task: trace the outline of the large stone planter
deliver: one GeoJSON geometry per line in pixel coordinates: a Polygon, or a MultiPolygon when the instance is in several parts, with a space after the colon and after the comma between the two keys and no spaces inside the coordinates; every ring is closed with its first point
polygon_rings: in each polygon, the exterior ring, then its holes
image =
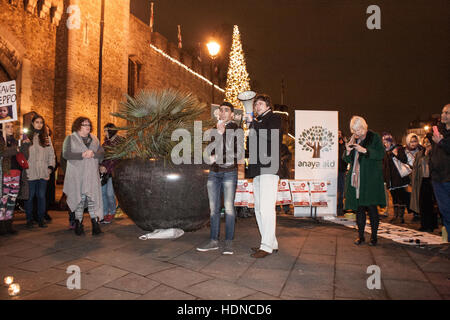
{"type": "Polygon", "coordinates": [[[134,159],[120,161],[115,168],[113,178],[114,189],[121,208],[142,230],[151,231],[155,229],[180,228],[185,231],[193,231],[205,226],[209,219],[209,204],[207,192],[208,165],[188,165],[164,166],[163,161],[157,161],[134,159]]]}

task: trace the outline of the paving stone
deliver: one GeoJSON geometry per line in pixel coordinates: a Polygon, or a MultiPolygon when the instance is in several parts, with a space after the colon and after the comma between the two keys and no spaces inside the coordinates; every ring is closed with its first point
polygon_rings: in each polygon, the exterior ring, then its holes
{"type": "Polygon", "coordinates": [[[44,256],[21,263],[15,265],[22,269],[33,271],[41,271],[71,260],[73,260],[73,256],[61,252],[57,252],[52,254],[44,256]]]}
{"type": "Polygon", "coordinates": [[[24,258],[27,260],[38,258],[42,256],[45,256],[56,252],[57,250],[42,246],[37,246],[35,247],[15,252],[12,252],[10,255],[17,257],[24,258]]]}
{"type": "Polygon", "coordinates": [[[427,282],[417,281],[391,280],[383,280],[384,285],[387,292],[390,298],[396,300],[440,300],[441,297],[433,286],[427,282]]]}
{"type": "Polygon", "coordinates": [[[431,273],[427,272],[426,275],[428,279],[430,279],[431,282],[440,294],[443,295],[450,296],[450,269],[449,272],[445,273],[431,273]]]}
{"type": "MultiPolygon", "coordinates": [[[[349,280],[362,279],[366,279],[372,274],[368,274],[367,271],[368,265],[356,264],[348,264],[336,263],[336,271],[335,269],[336,274],[335,276],[336,280],[343,280],[341,281],[349,280]]],[[[360,261],[355,261],[358,262],[360,261]]]]}
{"type": "Polygon", "coordinates": [[[242,255],[235,254],[231,256],[227,255],[223,255],[216,259],[201,270],[202,273],[210,275],[210,276],[230,281],[235,281],[241,277],[246,270],[255,262],[255,259],[251,257],[248,254],[242,255]]]}
{"type": "Polygon", "coordinates": [[[197,284],[185,289],[189,293],[193,295],[202,299],[211,300],[236,300],[247,296],[251,294],[255,293],[255,291],[248,288],[237,285],[223,280],[214,279],[197,284]],[[220,288],[220,290],[217,289],[220,288]]]}
{"type": "Polygon", "coordinates": [[[207,252],[200,252],[195,249],[192,249],[168,261],[169,262],[192,270],[199,271],[217,259],[221,256],[221,249],[207,252]]]}
{"type": "Polygon", "coordinates": [[[420,281],[427,282],[427,280],[423,273],[417,266],[409,257],[399,256],[375,256],[376,265],[380,267],[382,279],[403,280],[420,281]]]}
{"type": "Polygon", "coordinates": [[[375,262],[372,256],[369,251],[357,252],[358,251],[347,250],[343,250],[339,248],[338,248],[336,257],[336,261],[337,263],[346,264],[352,264],[371,265],[375,263],[375,262]]]}
{"type": "Polygon", "coordinates": [[[301,297],[315,299],[332,299],[334,290],[334,270],[330,272],[329,270],[316,270],[310,269],[304,270],[300,269],[296,267],[290,274],[285,283],[280,296],[301,297]]]}
{"type": "Polygon", "coordinates": [[[335,297],[341,297],[357,299],[378,300],[383,299],[387,299],[386,293],[381,285],[381,289],[368,289],[367,284],[367,279],[346,279],[344,280],[340,279],[336,279],[335,284],[335,297]]]}
{"type": "Polygon", "coordinates": [[[421,270],[425,272],[429,272],[448,273],[450,269],[450,260],[443,258],[439,256],[433,256],[417,253],[418,252],[408,251],[410,256],[419,266],[421,270]]]}
{"type": "Polygon", "coordinates": [[[0,256],[5,255],[9,255],[10,253],[14,253],[19,251],[24,250],[35,247],[37,247],[37,244],[22,240],[18,240],[14,241],[8,239],[8,241],[5,241],[5,244],[0,246],[0,256]]]}
{"type": "Polygon", "coordinates": [[[29,259],[19,257],[11,256],[3,255],[5,256],[1,256],[0,261],[0,268],[5,267],[11,266],[28,260],[29,259]]]}
{"type": "Polygon", "coordinates": [[[139,296],[138,294],[137,294],[109,288],[101,287],[89,293],[78,298],[77,300],[134,300],[140,297],[139,296]]]}
{"type": "Polygon", "coordinates": [[[25,295],[21,295],[21,299],[26,300],[72,300],[77,298],[88,293],[90,291],[84,290],[78,290],[76,289],[70,290],[66,287],[57,285],[50,285],[32,293],[25,295]]]}
{"type": "Polygon", "coordinates": [[[189,294],[173,288],[169,287],[165,285],[160,285],[147,293],[138,298],[138,300],[194,300],[197,298],[196,297],[189,294]]]}
{"type": "Polygon", "coordinates": [[[106,287],[134,293],[139,294],[144,294],[148,292],[152,289],[159,285],[159,283],[155,281],[149,279],[135,274],[129,274],[121,278],[115,280],[104,285],[106,287]]]}
{"type": "Polygon", "coordinates": [[[319,254],[328,255],[336,255],[336,237],[328,236],[314,236],[310,235],[306,240],[301,253],[319,254]]]}
{"type": "Polygon", "coordinates": [[[240,277],[237,283],[264,293],[275,296],[279,295],[284,285],[288,278],[290,271],[283,270],[265,269],[260,269],[255,267],[251,267],[240,277]]]}
{"type": "Polygon", "coordinates": [[[400,245],[391,241],[386,242],[386,241],[380,238],[379,239],[377,246],[373,247],[369,247],[371,251],[375,257],[382,256],[399,256],[408,257],[408,254],[404,248],[400,245]]]}
{"type": "Polygon", "coordinates": [[[296,262],[294,268],[306,272],[310,271],[313,272],[326,273],[333,274],[335,266],[335,256],[301,253],[296,262]]]}
{"type": "Polygon", "coordinates": [[[162,261],[168,261],[194,248],[195,248],[196,244],[191,243],[191,244],[183,241],[169,240],[153,240],[156,241],[167,242],[157,247],[151,251],[149,251],[146,255],[150,256],[154,259],[162,261]]]}
{"type": "Polygon", "coordinates": [[[243,300],[280,300],[280,298],[278,297],[273,296],[265,294],[266,293],[259,292],[257,292],[255,293],[243,298],[240,299],[243,300]]]}
{"type": "Polygon", "coordinates": [[[183,289],[197,283],[205,281],[211,279],[211,277],[180,267],[170,269],[151,274],[146,278],[149,278],[177,289],[183,289]]]}
{"type": "Polygon", "coordinates": [[[55,268],[65,270],[67,270],[68,266],[75,265],[79,267],[81,272],[86,272],[94,268],[96,268],[102,265],[101,263],[93,261],[86,259],[77,259],[62,264],[57,266],[55,266],[55,268]]]}
{"type": "MultiPolygon", "coordinates": [[[[90,270],[86,272],[81,272],[81,289],[94,290],[108,283],[124,276],[130,272],[128,272],[111,266],[105,265],[101,265],[101,266],[90,270]]],[[[67,281],[64,281],[57,284],[65,286],[67,281]]]]}
{"type": "Polygon", "coordinates": [[[169,263],[153,259],[148,255],[144,255],[137,258],[129,260],[123,260],[119,262],[115,262],[111,264],[121,269],[125,270],[144,276],[150,275],[150,274],[164,270],[170,269],[176,267],[176,265],[169,263]]]}

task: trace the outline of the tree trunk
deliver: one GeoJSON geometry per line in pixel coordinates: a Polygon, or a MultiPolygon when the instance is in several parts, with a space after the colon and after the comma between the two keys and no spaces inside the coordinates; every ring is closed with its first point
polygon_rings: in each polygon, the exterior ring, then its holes
{"type": "Polygon", "coordinates": [[[320,152],[321,148],[322,148],[318,142],[316,142],[315,144],[314,142],[313,154],[313,158],[320,158],[320,152]]]}

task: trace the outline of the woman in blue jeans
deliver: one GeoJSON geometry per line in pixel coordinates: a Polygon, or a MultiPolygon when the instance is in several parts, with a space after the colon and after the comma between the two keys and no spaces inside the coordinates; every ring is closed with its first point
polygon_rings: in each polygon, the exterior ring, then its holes
{"type": "Polygon", "coordinates": [[[43,228],[47,227],[44,220],[44,216],[46,209],[46,197],[47,183],[55,166],[55,155],[51,140],[46,130],[44,118],[37,113],[32,119],[31,125],[28,136],[31,143],[29,150],[29,157],[28,161],[29,167],[26,171],[28,179],[29,193],[29,197],[25,204],[25,208],[27,219],[27,228],[33,228],[33,201],[36,196],[37,200],[37,208],[39,224],[39,227],[43,228]]]}
{"type": "MultiPolygon", "coordinates": [[[[112,174],[116,161],[107,159],[102,162],[100,166],[100,173],[102,181],[102,189],[103,209],[104,217],[101,223],[106,224],[111,223],[113,219],[116,212],[116,200],[112,180],[112,174]]],[[[104,126],[105,140],[102,146],[106,151],[110,148],[118,144],[123,138],[117,135],[117,128],[113,123],[109,123],[104,126]]]]}

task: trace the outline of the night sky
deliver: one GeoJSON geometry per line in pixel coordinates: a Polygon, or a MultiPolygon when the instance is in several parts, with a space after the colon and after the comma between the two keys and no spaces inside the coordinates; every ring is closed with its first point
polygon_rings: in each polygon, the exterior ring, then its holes
{"type": "MultiPolygon", "coordinates": [[[[347,134],[350,116],[357,114],[366,118],[370,128],[378,132],[389,131],[400,138],[411,121],[420,117],[424,120],[434,113],[439,113],[444,105],[450,102],[450,18],[450,0],[372,0],[368,1],[350,0],[154,0],[154,29],[173,42],[177,42],[177,24],[181,25],[184,46],[194,46],[199,42],[206,42],[216,28],[229,26],[230,38],[233,24],[237,24],[240,30],[253,90],[269,94],[275,103],[281,103],[281,78],[285,79],[285,103],[298,109],[339,110],[340,125],[347,134]],[[381,7],[381,30],[368,30],[366,26],[366,8],[373,3],[381,7]]],[[[131,0],[131,12],[145,22],[149,23],[150,9],[150,0],[131,0]]]]}

